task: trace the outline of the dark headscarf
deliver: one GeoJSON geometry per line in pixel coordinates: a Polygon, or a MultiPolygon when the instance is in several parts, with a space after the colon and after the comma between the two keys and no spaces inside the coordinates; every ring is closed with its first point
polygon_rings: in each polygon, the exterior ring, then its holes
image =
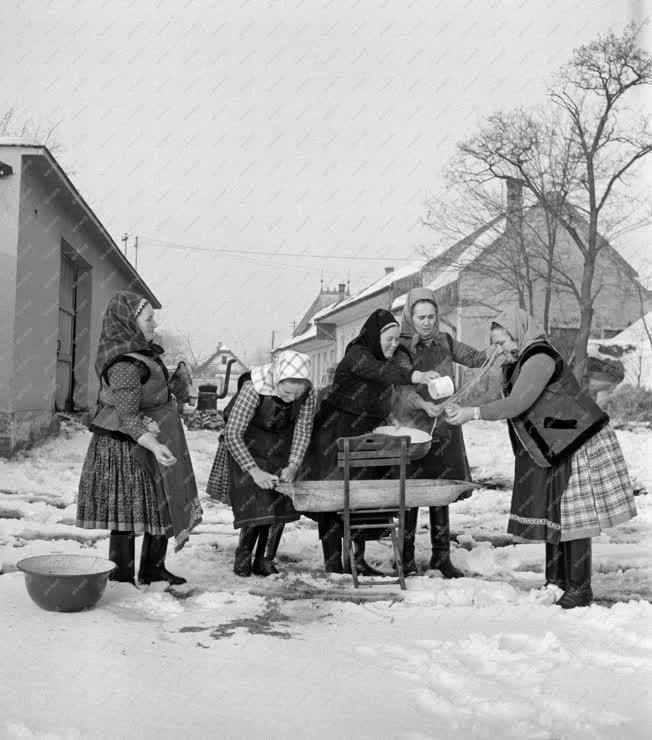
{"type": "Polygon", "coordinates": [[[120,291],[113,296],[109,302],[104,315],[95,364],[95,369],[99,378],[120,356],[133,352],[138,352],[153,356],[163,354],[163,348],[146,340],[135,319],[150,301],[132,292],[126,291],[120,291]]]}
{"type": "Polygon", "coordinates": [[[377,309],[367,319],[361,329],[359,335],[350,342],[346,348],[346,351],[355,346],[361,346],[366,348],[371,351],[375,358],[382,361],[386,360],[381,347],[380,337],[383,331],[393,326],[399,326],[399,322],[390,311],[382,309],[377,309]]]}

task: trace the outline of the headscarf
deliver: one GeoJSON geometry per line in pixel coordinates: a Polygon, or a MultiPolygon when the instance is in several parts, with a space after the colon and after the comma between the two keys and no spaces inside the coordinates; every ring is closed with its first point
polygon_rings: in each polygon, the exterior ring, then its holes
{"type": "Polygon", "coordinates": [[[163,350],[160,346],[147,341],[136,323],[136,318],[150,301],[132,292],[126,291],[120,291],[111,298],[104,315],[95,364],[95,369],[99,378],[120,356],[133,352],[143,352],[150,355],[162,354],[163,350]]]}
{"type": "Polygon", "coordinates": [[[497,324],[504,328],[512,337],[518,345],[518,354],[521,354],[527,346],[537,341],[545,340],[546,336],[543,327],[537,319],[518,306],[514,306],[491,320],[491,324],[497,324]]]}
{"type": "Polygon", "coordinates": [[[390,311],[383,309],[377,309],[367,319],[361,329],[359,335],[350,342],[346,347],[346,351],[355,346],[361,346],[370,350],[376,359],[384,361],[386,359],[382,350],[380,339],[382,333],[393,326],[399,326],[399,322],[390,311]]]}
{"type": "Polygon", "coordinates": [[[418,287],[410,290],[406,298],[401,318],[401,338],[407,341],[413,350],[416,344],[420,340],[427,344],[439,338],[440,334],[439,315],[439,311],[434,292],[430,289],[422,287],[418,287]],[[415,304],[422,301],[426,301],[432,303],[436,310],[436,317],[431,331],[428,336],[424,337],[419,334],[415,328],[412,316],[415,304]]]}
{"type": "Polygon", "coordinates": [[[259,395],[272,396],[277,395],[279,383],[284,380],[297,379],[310,381],[311,361],[309,355],[290,350],[284,350],[275,356],[272,362],[263,366],[254,367],[251,371],[251,380],[256,391],[259,395]]]}

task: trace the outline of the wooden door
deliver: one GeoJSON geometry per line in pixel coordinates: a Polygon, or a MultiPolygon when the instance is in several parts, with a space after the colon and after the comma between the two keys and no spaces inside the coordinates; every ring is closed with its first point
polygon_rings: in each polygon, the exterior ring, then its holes
{"type": "Polygon", "coordinates": [[[55,398],[55,408],[60,411],[68,411],[73,409],[74,366],[76,297],[77,270],[73,261],[62,253],[61,258],[59,308],[59,329],[57,347],[56,389],[55,398]]]}

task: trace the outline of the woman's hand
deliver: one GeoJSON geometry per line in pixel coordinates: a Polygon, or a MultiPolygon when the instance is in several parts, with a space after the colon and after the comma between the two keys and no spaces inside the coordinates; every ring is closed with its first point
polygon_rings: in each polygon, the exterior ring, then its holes
{"type": "Polygon", "coordinates": [[[162,444],[158,444],[152,451],[156,458],[157,462],[161,465],[165,467],[170,467],[174,465],[177,461],[172,453],[167,446],[162,444]]]}
{"type": "Polygon", "coordinates": [[[427,400],[422,399],[419,406],[430,418],[435,418],[441,415],[443,411],[443,409],[441,405],[426,401],[427,400]]]}
{"type": "Polygon", "coordinates": [[[451,404],[446,407],[446,421],[452,425],[462,425],[467,422],[473,420],[474,416],[474,411],[472,407],[461,407],[456,404],[451,404]]]}
{"type": "Polygon", "coordinates": [[[280,475],[280,481],[289,483],[293,482],[296,476],[298,470],[298,466],[294,463],[289,463],[288,466],[281,470],[280,475]]]}
{"type": "Polygon", "coordinates": [[[257,486],[263,489],[273,489],[279,481],[278,476],[266,472],[257,467],[249,471],[250,474],[257,486]]]}
{"type": "Polygon", "coordinates": [[[427,384],[431,380],[440,377],[440,374],[433,370],[429,371],[417,371],[412,372],[411,380],[414,385],[423,384],[427,384]]]}

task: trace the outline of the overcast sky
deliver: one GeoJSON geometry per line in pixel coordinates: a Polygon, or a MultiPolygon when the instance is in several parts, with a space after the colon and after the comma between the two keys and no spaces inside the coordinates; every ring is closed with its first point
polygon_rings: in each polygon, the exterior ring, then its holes
{"type": "MultiPolygon", "coordinates": [[[[419,224],[428,196],[444,197],[442,174],[457,141],[473,133],[482,119],[495,110],[545,102],[546,83],[576,46],[612,29],[619,32],[635,11],[646,14],[641,0],[476,0],[439,2],[431,0],[253,2],[132,1],[43,3],[5,0],[0,4],[2,106],[16,106],[21,116],[39,123],[60,122],[55,135],[63,147],[56,155],[117,242],[124,232],[140,236],[139,270],[164,305],[164,326],[192,334],[201,350],[225,341],[242,354],[284,338],[318,291],[321,275],[329,285],[349,279],[354,291],[382,274],[385,265],[401,266],[414,257],[417,246],[437,242],[436,235],[419,224]],[[162,243],[215,249],[307,254],[310,258],[221,255],[173,248],[162,243]],[[351,256],[382,259],[352,260],[351,256]]],[[[636,265],[650,232],[631,235],[621,249],[636,265]]]]}

